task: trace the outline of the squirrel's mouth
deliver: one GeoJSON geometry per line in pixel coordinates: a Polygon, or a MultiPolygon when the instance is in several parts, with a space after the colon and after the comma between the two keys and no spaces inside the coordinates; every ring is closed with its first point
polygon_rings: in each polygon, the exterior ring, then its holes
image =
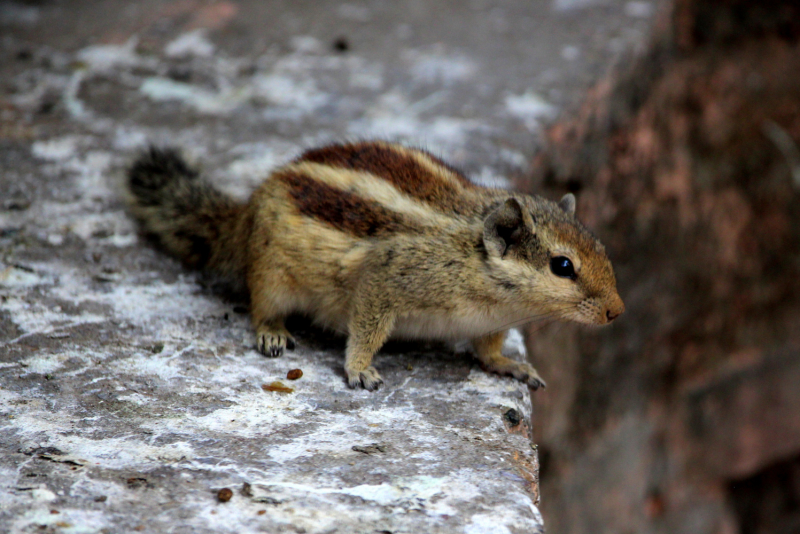
{"type": "Polygon", "coordinates": [[[611,298],[586,298],[577,304],[573,312],[567,318],[575,322],[595,326],[601,326],[608,325],[620,316],[625,311],[625,307],[620,297],[616,295],[611,298]]]}
{"type": "Polygon", "coordinates": [[[590,326],[604,326],[611,323],[599,308],[582,306],[579,306],[573,313],[566,317],[570,321],[590,326]]]}

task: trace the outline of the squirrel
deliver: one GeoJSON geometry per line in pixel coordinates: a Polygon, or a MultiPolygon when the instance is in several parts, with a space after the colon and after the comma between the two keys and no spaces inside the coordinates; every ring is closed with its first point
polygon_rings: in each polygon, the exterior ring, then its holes
{"type": "Polygon", "coordinates": [[[428,152],[391,143],[363,141],[308,150],[292,162],[272,172],[245,204],[236,201],[200,178],[175,149],[148,148],[128,169],[127,181],[131,211],[145,234],[153,237],[162,248],[192,268],[204,268],[228,278],[246,281],[257,348],[265,356],[276,357],[295,347],[295,341],[284,325],[284,318],[291,313],[304,313],[323,326],[348,333],[344,366],[349,387],[375,390],[384,382],[371,360],[388,338],[448,340],[469,339],[484,370],[512,377],[536,389],[546,385],[533,366],[504,357],[500,352],[508,329],[539,319],[556,318],[596,325],[608,324],[624,311],[613,269],[602,244],[575,218],[576,198],[569,192],[557,203],[544,198],[476,185],[453,167],[428,152]]]}

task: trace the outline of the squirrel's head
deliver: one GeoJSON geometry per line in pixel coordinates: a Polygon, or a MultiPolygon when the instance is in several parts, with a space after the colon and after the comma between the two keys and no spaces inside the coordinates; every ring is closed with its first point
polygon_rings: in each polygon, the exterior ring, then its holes
{"type": "Polygon", "coordinates": [[[603,246],[575,217],[575,197],[568,193],[558,203],[520,195],[509,198],[494,208],[485,218],[483,224],[483,244],[486,250],[488,272],[491,282],[497,285],[505,301],[514,306],[532,310],[538,314],[587,324],[600,325],[609,323],[624,312],[624,305],[617,291],[614,271],[603,246]]]}

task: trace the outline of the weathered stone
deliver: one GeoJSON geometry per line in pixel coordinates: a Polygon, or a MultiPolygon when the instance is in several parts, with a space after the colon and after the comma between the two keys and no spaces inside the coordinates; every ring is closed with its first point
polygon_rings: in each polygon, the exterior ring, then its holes
{"type": "MultiPolygon", "coordinates": [[[[530,490],[537,462],[527,437],[507,432],[502,415],[510,409],[529,415],[528,392],[516,382],[485,375],[468,356],[435,349],[408,354],[393,352],[376,358],[387,385],[377,393],[349,390],[342,379],[342,349],[302,347],[276,360],[263,358],[254,349],[246,316],[220,320],[231,307],[184,276],[173,284],[128,279],[123,283],[94,285],[89,275],[55,261],[36,265],[37,285],[4,285],[2,308],[22,332],[3,340],[3,459],[2,521],[14,531],[61,522],[100,528],[166,530],[178,522],[194,532],[295,528],[317,533],[343,527],[350,531],[449,532],[489,522],[505,525],[509,532],[533,532],[541,527],[530,490]],[[292,382],[293,394],[263,390],[261,386],[302,367],[304,378],[292,382]],[[229,488],[251,488],[238,498],[229,488]],[[55,506],[60,512],[57,519],[48,511],[55,506]],[[257,515],[268,504],[268,514],[257,515]]],[[[337,347],[341,341],[299,331],[301,345],[337,347]]]]}

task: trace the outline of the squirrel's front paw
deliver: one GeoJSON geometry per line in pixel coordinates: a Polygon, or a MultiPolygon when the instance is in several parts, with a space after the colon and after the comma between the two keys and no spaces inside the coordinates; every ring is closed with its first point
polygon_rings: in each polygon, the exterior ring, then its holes
{"type": "Polygon", "coordinates": [[[346,369],[348,385],[352,388],[362,387],[370,391],[374,391],[378,389],[383,382],[382,378],[373,366],[370,366],[363,370],[358,370],[346,369]]]}
{"type": "Polygon", "coordinates": [[[530,386],[537,391],[540,387],[545,390],[546,386],[545,381],[541,378],[535,368],[528,364],[518,364],[518,368],[514,369],[509,373],[516,379],[530,386]]]}
{"type": "Polygon", "coordinates": [[[536,390],[540,388],[545,389],[546,385],[545,381],[541,378],[535,368],[529,364],[518,362],[505,357],[492,361],[491,364],[485,366],[484,369],[502,376],[510,376],[517,380],[526,384],[536,390]]]}
{"type": "Polygon", "coordinates": [[[285,349],[294,350],[296,343],[293,337],[286,331],[275,331],[264,328],[260,328],[257,333],[257,346],[259,351],[266,356],[273,358],[281,356],[285,349]]]}

